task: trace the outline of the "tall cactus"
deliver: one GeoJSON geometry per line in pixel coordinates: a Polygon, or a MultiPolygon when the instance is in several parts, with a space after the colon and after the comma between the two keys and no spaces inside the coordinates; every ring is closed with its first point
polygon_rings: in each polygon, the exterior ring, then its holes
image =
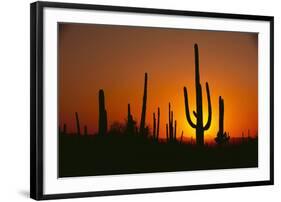
{"type": "Polygon", "coordinates": [[[220,95],[219,97],[219,130],[217,134],[217,138],[216,136],[215,140],[217,143],[217,144],[221,145],[229,142],[230,137],[229,134],[227,134],[224,130],[224,101],[220,95]]]}
{"type": "Polygon", "coordinates": [[[148,77],[146,72],[145,74],[144,87],[143,99],[142,108],[141,118],[140,127],[140,133],[141,135],[145,135],[146,134],[146,130],[145,127],[146,129],[145,123],[146,115],[146,111],[147,95],[147,81],[148,77]]]}
{"type": "Polygon", "coordinates": [[[105,107],[105,99],[104,92],[101,88],[99,91],[99,134],[102,135],[106,134],[107,132],[107,113],[105,107]]]}
{"type": "Polygon", "coordinates": [[[196,129],[196,143],[199,147],[204,145],[204,131],[209,129],[211,124],[212,116],[212,112],[210,95],[208,82],[206,82],[206,88],[208,103],[208,119],[206,124],[204,126],[203,121],[203,115],[202,94],[202,89],[200,81],[199,66],[199,58],[198,45],[196,44],[194,45],[195,57],[195,79],[196,99],[196,113],[194,110],[193,113],[197,121],[194,124],[190,116],[188,100],[187,88],[185,86],[184,89],[184,96],[185,106],[186,116],[187,120],[191,127],[196,129]]]}
{"type": "Polygon", "coordinates": [[[224,132],[224,101],[220,95],[219,97],[219,133],[223,134],[224,132]]]}
{"type": "Polygon", "coordinates": [[[77,112],[75,112],[76,122],[77,135],[80,135],[81,133],[80,128],[80,124],[79,117],[77,112]]]}

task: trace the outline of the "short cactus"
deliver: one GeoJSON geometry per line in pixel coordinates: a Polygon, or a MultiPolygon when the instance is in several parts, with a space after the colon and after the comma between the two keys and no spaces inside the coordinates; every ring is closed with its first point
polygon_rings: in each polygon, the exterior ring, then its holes
{"type": "Polygon", "coordinates": [[[79,119],[78,112],[75,112],[76,122],[77,135],[81,135],[80,127],[80,123],[79,119]]]}
{"type": "Polygon", "coordinates": [[[101,88],[99,91],[99,134],[101,135],[105,135],[107,132],[107,112],[105,106],[105,99],[104,92],[101,88]]]}
{"type": "Polygon", "coordinates": [[[219,98],[219,130],[217,134],[217,137],[215,139],[216,143],[220,145],[228,143],[230,138],[229,133],[228,135],[225,131],[224,133],[224,101],[220,95],[219,98]]]}

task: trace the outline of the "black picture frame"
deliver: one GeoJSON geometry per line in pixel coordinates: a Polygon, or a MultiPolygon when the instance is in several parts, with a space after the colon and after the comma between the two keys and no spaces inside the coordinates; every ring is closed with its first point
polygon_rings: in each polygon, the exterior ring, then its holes
{"type": "Polygon", "coordinates": [[[265,185],[274,185],[274,120],[274,17],[270,16],[246,15],[222,13],[204,12],[200,12],[177,10],[143,8],[96,5],[68,3],[46,2],[35,2],[30,5],[30,69],[31,67],[30,74],[30,197],[37,200],[70,198],[128,194],[180,191],[235,187],[239,187],[265,185]],[[43,9],[47,7],[52,8],[95,10],[116,11],[138,13],[158,14],[184,16],[204,17],[247,20],[260,21],[266,21],[270,23],[270,108],[270,180],[233,183],[210,184],[185,186],[163,187],[146,188],[125,190],[100,191],[88,192],[55,194],[47,195],[43,193],[43,123],[43,43],[44,40],[43,35],[43,9]]]}

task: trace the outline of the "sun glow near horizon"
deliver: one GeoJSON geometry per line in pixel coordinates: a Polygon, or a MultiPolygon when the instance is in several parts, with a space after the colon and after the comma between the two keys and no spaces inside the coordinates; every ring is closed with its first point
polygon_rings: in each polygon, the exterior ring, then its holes
{"type": "Polygon", "coordinates": [[[193,30],[137,27],[102,25],[72,24],[59,24],[59,121],[60,127],[65,123],[69,132],[75,132],[75,118],[74,113],[78,111],[82,127],[86,124],[90,133],[96,133],[98,126],[98,89],[104,89],[109,126],[115,122],[125,123],[127,115],[127,104],[130,103],[133,116],[139,126],[142,104],[144,73],[148,72],[148,90],[146,120],[147,125],[151,128],[153,120],[153,112],[157,113],[157,108],[160,107],[160,138],[166,138],[166,131],[165,126],[168,121],[168,105],[170,101],[174,116],[174,120],[177,120],[177,137],[180,138],[182,129],[186,138],[195,138],[195,129],[191,128],[186,119],[184,102],[183,87],[186,86],[188,90],[189,107],[192,121],[196,121],[192,111],[196,110],[195,103],[194,52],[193,45],[197,42],[199,46],[200,64],[200,80],[202,86],[203,114],[204,124],[206,124],[208,116],[208,109],[205,82],[209,82],[212,108],[212,122],[210,128],[204,132],[206,141],[210,141],[214,139],[218,131],[218,100],[221,95],[225,102],[225,112],[224,125],[225,131],[230,133],[231,137],[238,137],[250,130],[252,135],[258,129],[258,87],[257,34],[230,32],[214,32],[193,30]]]}

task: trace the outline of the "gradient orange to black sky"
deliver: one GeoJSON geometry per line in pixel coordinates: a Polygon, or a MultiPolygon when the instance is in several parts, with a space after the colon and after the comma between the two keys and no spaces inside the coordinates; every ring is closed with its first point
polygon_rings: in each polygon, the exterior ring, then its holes
{"type": "MultiPolygon", "coordinates": [[[[229,132],[231,137],[241,136],[242,132],[247,133],[248,128],[253,136],[257,133],[258,125],[258,34],[249,33],[204,31],[183,29],[155,28],[124,26],[77,24],[59,24],[59,57],[59,125],[66,124],[68,132],[75,132],[75,110],[79,113],[81,127],[87,124],[89,133],[97,132],[98,126],[98,89],[104,89],[109,125],[116,121],[124,123],[127,116],[127,104],[130,103],[133,116],[139,126],[141,113],[144,79],[144,72],[148,74],[147,124],[152,127],[152,113],[157,111],[157,107],[161,108],[160,127],[160,136],[165,137],[165,125],[168,119],[168,103],[171,102],[175,118],[178,122],[178,135],[183,130],[186,138],[195,137],[195,130],[190,127],[186,120],[184,103],[183,86],[188,88],[190,109],[195,111],[194,44],[197,43],[199,47],[201,85],[202,83],[204,124],[207,120],[207,102],[205,82],[209,83],[213,113],[211,126],[209,130],[205,131],[205,138],[211,140],[216,136],[218,129],[218,100],[220,95],[224,98],[225,110],[225,130],[229,132]]],[[[191,115],[193,121],[195,116],[191,115]]]]}

